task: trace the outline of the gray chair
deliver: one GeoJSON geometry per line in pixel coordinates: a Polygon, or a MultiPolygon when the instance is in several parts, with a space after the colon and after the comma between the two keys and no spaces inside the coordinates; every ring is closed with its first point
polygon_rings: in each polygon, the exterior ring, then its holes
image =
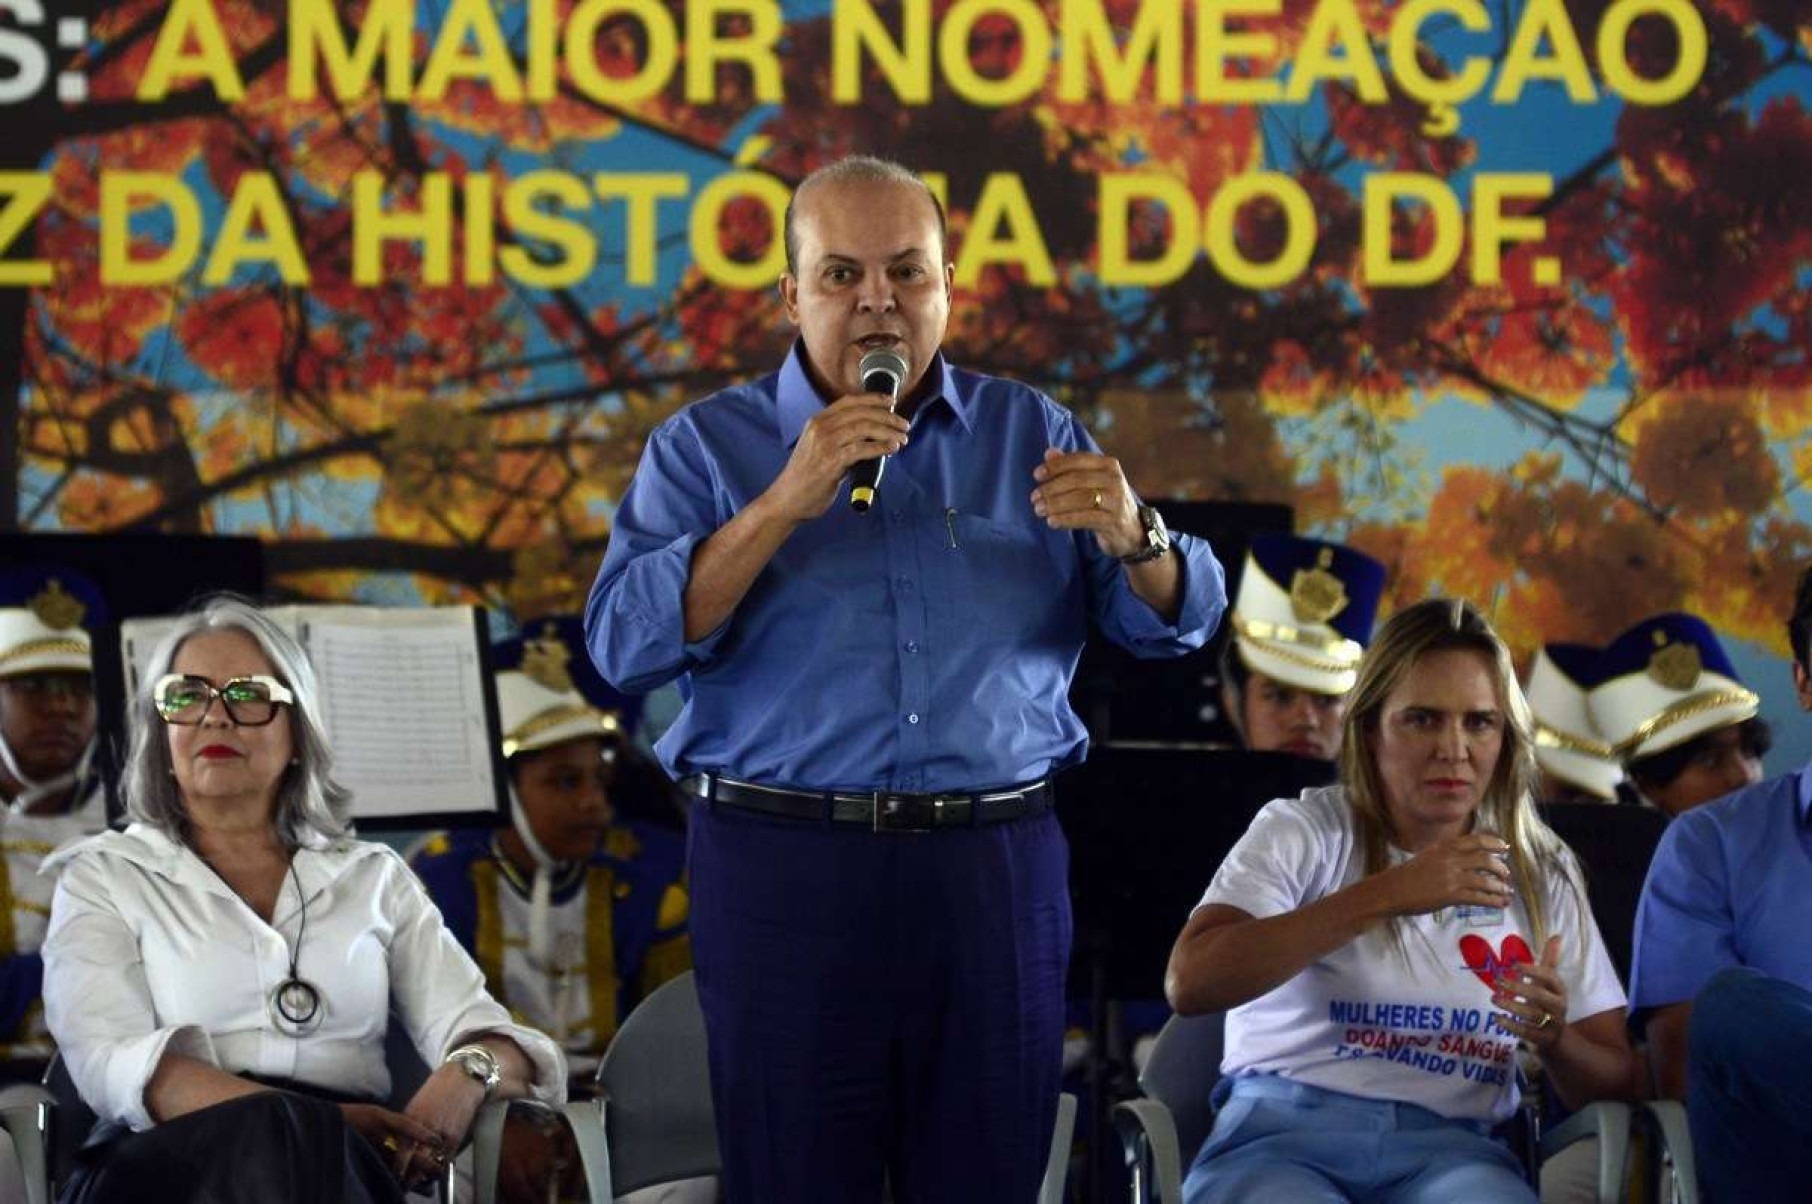
{"type": "MultiPolygon", "coordinates": [[[[598,1072],[599,1098],[569,1103],[566,1108],[589,1184],[594,1185],[592,1199],[606,1201],[641,1188],[718,1175],[720,1164],[708,1069],[705,1029],[694,976],[690,971],[662,985],[633,1010],[607,1050],[598,1072]]],[[[1062,1096],[1038,1204],[1061,1204],[1076,1113],[1075,1097],[1062,1096]]]]}
{"type": "Polygon", "coordinates": [[[607,1201],[639,1188],[717,1175],[720,1164],[706,1053],[704,1024],[693,973],[688,972],[664,983],[632,1010],[607,1050],[597,1072],[598,1098],[567,1103],[565,1111],[574,1135],[588,1183],[601,1185],[592,1198],[607,1201]]]}
{"type": "Polygon", "coordinates": [[[25,1204],[50,1204],[51,1199],[46,1136],[49,1130],[52,1098],[49,1092],[40,1084],[26,1084],[7,1089],[5,1102],[0,1104],[0,1126],[11,1138],[25,1190],[25,1204]]]}
{"type": "Polygon", "coordinates": [[[1650,1136],[1650,1169],[1651,1197],[1666,1204],[1699,1204],[1701,1196],[1687,1117],[1683,1104],[1677,1100],[1649,1100],[1640,1105],[1640,1117],[1650,1136]]]}
{"type": "MultiPolygon", "coordinates": [[[[1160,1033],[1139,1082],[1144,1097],[1119,1103],[1112,1114],[1130,1172],[1134,1204],[1180,1204],[1185,1160],[1192,1160],[1211,1130],[1214,1117],[1210,1097],[1219,1076],[1224,1046],[1224,1013],[1171,1018],[1160,1033]]],[[[1575,1113],[1563,1123],[1537,1136],[1536,1163],[1589,1136],[1599,1140],[1599,1164],[1595,1196],[1604,1204],[1622,1201],[1631,1123],[1631,1106],[1620,1102],[1597,1102],[1575,1113]]]]}
{"type": "MultiPolygon", "coordinates": [[[[60,1053],[49,1063],[42,1086],[10,1090],[8,1106],[0,1107],[0,1124],[11,1136],[26,1190],[26,1204],[49,1204],[72,1170],[72,1159],[97,1118],[78,1092],[60,1053]]],[[[473,1136],[476,1195],[481,1204],[493,1201],[503,1121],[509,1105],[502,1100],[485,1104],[474,1123],[473,1136]]],[[[394,1100],[406,1101],[430,1073],[411,1044],[400,1038],[401,1025],[392,1024],[387,1035],[385,1053],[392,1079],[394,1100]]],[[[450,1164],[440,1188],[444,1204],[454,1204],[456,1197],[456,1169],[450,1164]]]]}

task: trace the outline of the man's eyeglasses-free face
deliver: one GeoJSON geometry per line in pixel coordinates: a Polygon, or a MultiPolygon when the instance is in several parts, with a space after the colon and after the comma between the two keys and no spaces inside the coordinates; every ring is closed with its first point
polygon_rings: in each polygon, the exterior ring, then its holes
{"type": "Polygon", "coordinates": [[[228,715],[235,723],[245,726],[263,726],[275,718],[279,704],[294,704],[293,692],[273,677],[260,675],[233,678],[218,687],[202,677],[168,673],[158,680],[153,690],[153,699],[159,715],[167,724],[198,725],[203,721],[216,698],[220,699],[228,715]]]}
{"type": "Polygon", "coordinates": [[[85,673],[62,671],[29,673],[0,681],[0,686],[31,702],[45,702],[57,696],[84,705],[93,700],[93,685],[91,676],[85,673]]]}

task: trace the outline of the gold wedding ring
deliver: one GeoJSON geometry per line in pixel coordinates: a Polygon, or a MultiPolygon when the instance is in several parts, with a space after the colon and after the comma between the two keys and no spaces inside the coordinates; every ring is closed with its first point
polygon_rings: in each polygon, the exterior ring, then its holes
{"type": "Polygon", "coordinates": [[[1541,1018],[1535,1027],[1539,1029],[1546,1029],[1553,1023],[1554,1017],[1552,1013],[1544,1011],[1541,1018]]]}
{"type": "Polygon", "coordinates": [[[381,1144],[383,1148],[392,1153],[399,1152],[400,1147],[396,1137],[392,1134],[387,1134],[382,1140],[381,1144]]]}
{"type": "Polygon", "coordinates": [[[1093,508],[1098,509],[1102,508],[1104,497],[1104,493],[1100,490],[1096,490],[1093,495],[1093,508]]]}

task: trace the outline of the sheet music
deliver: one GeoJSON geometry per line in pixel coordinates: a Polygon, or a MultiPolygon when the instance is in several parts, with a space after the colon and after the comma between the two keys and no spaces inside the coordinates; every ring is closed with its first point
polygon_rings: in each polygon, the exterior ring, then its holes
{"type": "MultiPolygon", "coordinates": [[[[361,820],[476,812],[497,815],[494,735],[487,721],[487,694],[473,607],[395,608],[342,605],[301,605],[270,608],[265,613],[298,640],[310,657],[320,685],[320,716],[335,757],[334,777],[353,792],[353,816],[361,820]]],[[[176,623],[175,618],[131,619],[122,625],[121,644],[128,690],[135,695],[145,689],[151,653],[176,623]]]]}
{"type": "Polygon", "coordinates": [[[323,718],[335,756],[337,776],[354,791],[361,816],[396,815],[495,809],[481,679],[470,610],[459,608],[445,611],[413,611],[409,625],[370,621],[371,616],[306,617],[302,625],[303,642],[321,679],[333,685],[324,691],[323,718]]]}
{"type": "Polygon", "coordinates": [[[156,617],[127,619],[121,625],[121,651],[124,664],[124,686],[128,698],[135,698],[149,686],[145,679],[148,673],[151,656],[166,635],[177,626],[177,617],[156,617]]]}

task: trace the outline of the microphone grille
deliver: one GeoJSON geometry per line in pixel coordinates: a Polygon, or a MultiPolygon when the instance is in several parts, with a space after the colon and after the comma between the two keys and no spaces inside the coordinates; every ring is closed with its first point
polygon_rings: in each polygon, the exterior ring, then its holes
{"type": "Polygon", "coordinates": [[[880,374],[890,379],[890,387],[878,389],[872,391],[895,393],[903,386],[908,366],[906,360],[896,351],[886,348],[877,348],[864,354],[859,364],[859,374],[865,389],[873,389],[870,380],[873,375],[880,374]]]}

